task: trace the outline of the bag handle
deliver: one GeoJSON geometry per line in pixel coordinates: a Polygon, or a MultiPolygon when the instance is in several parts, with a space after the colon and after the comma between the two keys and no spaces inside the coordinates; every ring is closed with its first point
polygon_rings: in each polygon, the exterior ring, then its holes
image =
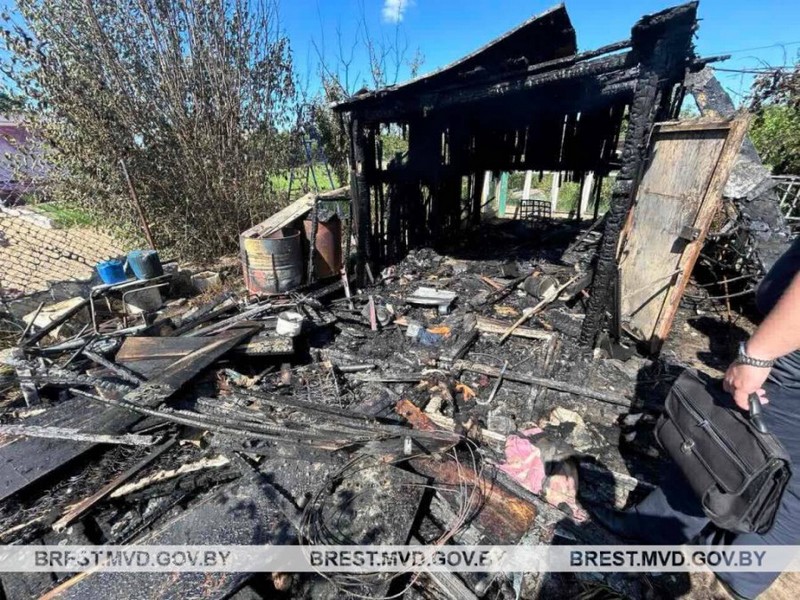
{"type": "Polygon", "coordinates": [[[750,413],[750,419],[757,431],[763,434],[769,433],[763,419],[761,403],[757,394],[753,393],[748,397],[750,413]]]}

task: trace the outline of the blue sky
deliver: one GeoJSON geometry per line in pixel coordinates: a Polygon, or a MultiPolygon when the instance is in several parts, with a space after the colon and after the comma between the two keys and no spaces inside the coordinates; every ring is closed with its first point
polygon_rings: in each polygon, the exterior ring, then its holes
{"type": "MultiPolygon", "coordinates": [[[[394,38],[397,25],[409,45],[409,55],[418,47],[425,58],[421,72],[426,72],[457,59],[554,4],[547,0],[282,0],[281,5],[282,26],[291,39],[299,72],[312,76],[317,71],[315,50],[312,41],[324,40],[324,49],[330,60],[336,57],[337,27],[347,45],[351,44],[362,13],[373,38],[394,38]]],[[[717,66],[728,69],[753,69],[768,64],[774,66],[794,63],[800,46],[800,3],[796,0],[701,0],[699,8],[700,27],[695,41],[700,55],[708,55],[733,52],[733,59],[717,66]]],[[[586,50],[628,37],[633,23],[642,15],[660,10],[674,4],[666,0],[574,0],[565,4],[576,29],[579,49],[586,50]]],[[[752,76],[738,73],[718,72],[719,77],[734,98],[747,92],[752,76]]],[[[363,56],[356,56],[356,69],[366,76],[363,56]]],[[[400,81],[408,78],[408,71],[402,71],[400,81]]]]}
{"type": "MultiPolygon", "coordinates": [[[[317,88],[318,58],[314,43],[327,55],[329,62],[336,63],[338,29],[348,54],[362,17],[373,39],[394,39],[397,32],[408,45],[407,59],[419,48],[424,57],[421,73],[428,72],[461,57],[555,4],[552,0],[277,0],[280,5],[281,27],[290,37],[300,78],[313,93],[317,88]]],[[[716,65],[721,69],[746,69],[794,64],[800,49],[800,0],[701,0],[699,8],[700,27],[695,41],[700,55],[732,53],[730,61],[716,65]]],[[[573,0],[565,3],[577,33],[579,49],[588,50],[628,37],[630,28],[641,15],[658,11],[679,2],[667,0],[573,0]]],[[[718,71],[718,76],[735,101],[740,101],[749,88],[753,75],[718,71]]],[[[359,88],[369,74],[362,47],[355,55],[352,71],[362,77],[351,89],[359,88]]],[[[0,8],[13,10],[13,0],[0,0],[0,8]]],[[[408,68],[402,68],[399,77],[400,82],[409,78],[408,68]]]]}

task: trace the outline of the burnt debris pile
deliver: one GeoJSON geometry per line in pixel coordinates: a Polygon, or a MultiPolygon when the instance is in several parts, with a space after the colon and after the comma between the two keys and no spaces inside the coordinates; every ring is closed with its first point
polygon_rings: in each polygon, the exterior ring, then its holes
{"type": "MultiPolygon", "coordinates": [[[[9,382],[0,451],[0,529],[3,543],[148,544],[490,544],[550,543],[562,538],[591,544],[616,541],[587,517],[590,503],[622,506],[653,487],[661,460],[651,438],[661,388],[675,376],[658,363],[636,357],[624,361],[611,355],[626,349],[618,344],[587,354],[578,341],[597,236],[568,224],[561,233],[573,230],[560,247],[523,241],[505,223],[476,231],[474,241],[445,256],[425,247],[373,275],[373,282],[362,286],[345,273],[283,294],[251,295],[236,275],[202,277],[225,283],[199,293],[186,286],[189,275],[168,265],[158,279],[99,286],[58,312],[43,308],[15,347],[3,354],[9,382]],[[123,293],[162,284],[163,304],[157,310],[131,313],[123,293]],[[477,259],[479,248],[496,248],[496,258],[477,259]]],[[[578,592],[591,583],[576,576],[527,574],[522,581],[486,574],[373,576],[121,573],[94,573],[73,578],[63,574],[3,574],[0,579],[9,599],[50,590],[57,596],[99,597],[108,586],[135,586],[139,597],[158,597],[165,580],[185,591],[198,589],[201,577],[213,577],[206,597],[227,597],[244,586],[267,597],[278,589],[294,597],[333,597],[344,592],[380,598],[406,590],[407,597],[477,597],[523,589],[526,598],[569,585],[578,592]]],[[[605,583],[623,593],[641,597],[650,582],[612,577],[605,583]]]]}

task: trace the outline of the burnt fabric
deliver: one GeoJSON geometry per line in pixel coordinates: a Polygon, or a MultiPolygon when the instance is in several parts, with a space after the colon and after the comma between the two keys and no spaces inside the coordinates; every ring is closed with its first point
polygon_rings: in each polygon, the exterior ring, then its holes
{"type": "MultiPolygon", "coordinates": [[[[800,238],[798,238],[787,252],[778,260],[759,286],[756,296],[757,307],[762,314],[768,314],[777,303],[793,279],[800,271],[800,238]]],[[[770,380],[783,387],[800,391],[800,349],[778,359],[770,374],[770,380]]]]}
{"type": "Polygon", "coordinates": [[[543,497],[545,501],[568,512],[577,521],[584,521],[588,515],[577,503],[578,479],[578,472],[576,464],[561,447],[550,442],[543,434],[541,429],[534,427],[508,436],[505,445],[505,460],[498,468],[507,474],[528,490],[543,497]]]}
{"type": "MultiPolygon", "coordinates": [[[[666,474],[660,486],[629,512],[638,515],[632,535],[650,544],[681,544],[693,541],[696,545],[722,543],[733,546],[758,545],[796,545],[800,539],[800,479],[794,472],[785,490],[772,527],[766,534],[735,534],[716,528],[704,513],[700,502],[681,472],[675,465],[666,474]]],[[[769,404],[764,406],[763,417],[769,431],[777,437],[789,454],[793,465],[800,465],[800,391],[767,382],[766,389],[769,404]]],[[[769,587],[780,573],[717,573],[735,592],[747,598],[754,598],[769,587]]]]}

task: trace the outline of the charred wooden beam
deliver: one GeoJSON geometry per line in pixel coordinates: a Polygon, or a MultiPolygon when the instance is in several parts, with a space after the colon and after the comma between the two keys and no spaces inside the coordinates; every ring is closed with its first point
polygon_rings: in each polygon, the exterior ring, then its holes
{"type": "Polygon", "coordinates": [[[51,332],[69,319],[89,304],[89,299],[85,298],[67,311],[34,334],[22,343],[25,346],[31,346],[37,343],[45,337],[51,332]]]}
{"type": "Polygon", "coordinates": [[[257,318],[270,311],[278,309],[285,309],[294,308],[295,303],[276,305],[272,303],[265,303],[213,324],[207,327],[185,334],[186,337],[190,337],[205,336],[226,330],[239,323],[257,318]]]}
{"type": "Polygon", "coordinates": [[[657,119],[663,96],[674,83],[683,78],[685,66],[691,53],[691,40],[696,24],[697,3],[693,2],[645,17],[632,29],[633,49],[640,63],[635,93],[630,109],[629,123],[622,155],[622,165],[612,192],[611,206],[606,217],[606,225],[598,256],[591,296],[589,300],[580,338],[582,345],[592,345],[606,318],[606,312],[611,303],[617,269],[617,252],[622,231],[629,214],[638,179],[645,163],[650,132],[657,119]]]}
{"type": "Polygon", "coordinates": [[[158,376],[125,395],[127,401],[144,406],[156,406],[165,400],[175,392],[188,381],[229,351],[257,332],[257,328],[248,327],[208,338],[208,344],[202,348],[194,351],[175,362],[158,376]]]}
{"type": "MultiPolygon", "coordinates": [[[[622,395],[599,391],[587,387],[550,379],[515,373],[511,371],[505,371],[502,376],[508,380],[540,386],[545,388],[573,394],[624,407],[632,407],[632,400],[622,395]]],[[[469,361],[455,361],[454,368],[473,372],[493,377],[500,377],[501,369],[469,361]]]]}
{"type": "Polygon", "coordinates": [[[74,521],[79,518],[89,510],[96,504],[125,482],[151,463],[162,454],[176,444],[177,440],[173,438],[156,448],[142,460],[138,462],[117,476],[93,494],[72,507],[59,518],[53,525],[54,531],[61,531],[74,521]]]}
{"type": "Polygon", "coordinates": [[[521,77],[483,86],[463,90],[459,93],[454,93],[442,96],[437,93],[421,97],[419,102],[421,110],[446,109],[460,104],[469,103],[525,91],[529,91],[539,87],[579,79],[594,77],[604,73],[619,71],[629,65],[629,53],[600,58],[553,71],[530,75],[526,73],[521,77]]]}
{"type": "Polygon", "coordinates": [[[371,150],[368,139],[368,133],[361,115],[356,113],[352,118],[350,124],[351,154],[351,184],[353,208],[352,212],[355,222],[355,227],[357,242],[357,258],[356,277],[358,282],[364,284],[366,273],[366,265],[371,249],[371,196],[369,186],[368,174],[370,170],[371,150]]]}
{"type": "MultiPolygon", "coordinates": [[[[385,102],[372,107],[362,108],[363,119],[371,123],[386,121],[408,119],[411,115],[467,105],[524,92],[541,92],[544,102],[548,99],[550,86],[572,82],[576,84],[585,84],[597,83],[600,75],[624,72],[635,73],[636,64],[629,52],[597,58],[545,71],[520,71],[508,74],[497,80],[482,80],[456,89],[444,90],[439,89],[408,98],[393,99],[389,97],[385,102]]],[[[601,91],[603,86],[595,86],[601,91]]]]}
{"type": "Polygon", "coordinates": [[[134,372],[122,365],[119,365],[89,350],[83,350],[83,355],[90,359],[93,362],[109,370],[120,378],[136,385],[144,382],[145,378],[134,372]]]}
{"type": "Polygon", "coordinates": [[[104,444],[139,446],[151,446],[157,442],[157,438],[150,436],[136,434],[116,435],[109,435],[85,432],[72,428],[54,427],[18,424],[0,425],[0,435],[19,436],[52,439],[57,439],[104,444]]]}
{"type": "MultiPolygon", "coordinates": [[[[505,82],[516,78],[565,69],[576,64],[619,51],[631,47],[631,39],[626,39],[603,46],[594,50],[533,64],[525,68],[510,71],[499,69],[492,71],[485,71],[478,77],[467,78],[467,80],[441,86],[437,89],[437,93],[446,94],[455,94],[459,91],[472,86],[487,85],[505,82]]],[[[404,90],[390,90],[379,90],[371,94],[343,102],[334,106],[334,110],[341,112],[356,110],[364,110],[369,111],[389,98],[399,95],[412,95],[404,90]]],[[[367,113],[370,117],[374,115],[371,111],[367,113]]]]}
{"type": "Polygon", "coordinates": [[[230,311],[236,306],[236,302],[227,294],[222,294],[207,304],[202,307],[195,313],[179,321],[175,330],[168,334],[170,336],[180,336],[200,325],[230,311]]]}

